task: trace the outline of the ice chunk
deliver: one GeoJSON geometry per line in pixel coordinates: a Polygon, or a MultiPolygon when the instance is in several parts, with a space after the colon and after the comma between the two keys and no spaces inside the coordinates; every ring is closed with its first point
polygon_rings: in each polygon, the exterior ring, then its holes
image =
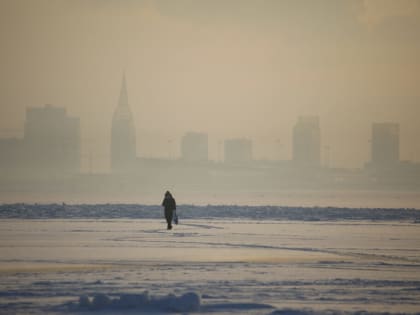
{"type": "Polygon", "coordinates": [[[91,307],[91,303],[88,296],[87,295],[83,295],[79,297],[79,307],[84,308],[89,308],[91,307]]]}
{"type": "Polygon", "coordinates": [[[121,307],[122,308],[138,308],[143,307],[148,305],[150,301],[148,291],[146,291],[141,294],[124,294],[120,296],[119,300],[115,303],[116,305],[121,307]]]}
{"type": "Polygon", "coordinates": [[[92,302],[92,308],[95,309],[104,309],[111,305],[111,300],[107,295],[103,294],[96,294],[93,299],[92,302]]]}
{"type": "Polygon", "coordinates": [[[200,297],[197,293],[193,292],[188,292],[180,297],[177,301],[177,311],[182,312],[198,311],[200,307],[200,297]]]}

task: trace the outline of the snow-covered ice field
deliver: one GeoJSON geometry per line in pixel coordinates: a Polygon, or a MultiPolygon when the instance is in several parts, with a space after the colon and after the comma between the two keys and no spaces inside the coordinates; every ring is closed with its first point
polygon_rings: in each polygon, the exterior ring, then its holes
{"type": "Polygon", "coordinates": [[[122,314],[188,312],[220,314],[273,314],[350,313],[359,312],[420,313],[420,223],[418,210],[394,209],[287,208],[275,207],[179,207],[180,224],[171,231],[166,230],[160,207],[108,205],[85,206],[41,205],[36,206],[11,205],[0,207],[0,314],[122,314]],[[120,207],[119,215],[112,215],[120,207]]]}

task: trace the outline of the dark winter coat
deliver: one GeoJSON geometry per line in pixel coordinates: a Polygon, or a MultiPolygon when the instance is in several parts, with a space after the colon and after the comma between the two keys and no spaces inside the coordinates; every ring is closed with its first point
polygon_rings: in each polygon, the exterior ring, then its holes
{"type": "Polygon", "coordinates": [[[162,203],[162,205],[165,209],[166,210],[175,210],[176,208],[176,204],[175,200],[172,196],[168,196],[166,197],[165,197],[162,203]]]}

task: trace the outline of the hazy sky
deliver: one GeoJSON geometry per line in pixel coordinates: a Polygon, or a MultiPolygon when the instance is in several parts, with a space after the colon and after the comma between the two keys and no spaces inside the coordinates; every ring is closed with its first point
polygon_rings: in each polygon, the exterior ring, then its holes
{"type": "Polygon", "coordinates": [[[291,158],[291,133],[298,114],[320,115],[323,146],[330,145],[332,166],[359,167],[370,157],[369,142],[372,122],[392,121],[400,123],[401,159],[420,160],[420,1],[414,0],[197,0],[0,0],[0,137],[20,135],[23,128],[25,106],[42,106],[47,103],[66,107],[71,115],[80,116],[82,125],[83,160],[91,147],[96,169],[106,169],[109,162],[110,123],[118,98],[122,74],[125,68],[130,103],[137,129],[138,156],[177,156],[180,137],[187,131],[208,132],[211,158],[218,159],[218,143],[226,138],[242,136],[254,140],[254,154],[256,158],[291,158]]]}

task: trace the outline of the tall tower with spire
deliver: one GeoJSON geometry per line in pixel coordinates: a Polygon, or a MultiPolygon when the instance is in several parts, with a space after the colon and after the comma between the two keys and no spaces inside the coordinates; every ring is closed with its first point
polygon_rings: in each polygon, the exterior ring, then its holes
{"type": "Polygon", "coordinates": [[[136,160],[136,137],[133,116],[128,103],[128,97],[126,83],[125,72],[123,75],[121,89],[117,107],[114,112],[112,120],[111,137],[111,165],[112,171],[120,171],[129,170],[136,160]]]}

